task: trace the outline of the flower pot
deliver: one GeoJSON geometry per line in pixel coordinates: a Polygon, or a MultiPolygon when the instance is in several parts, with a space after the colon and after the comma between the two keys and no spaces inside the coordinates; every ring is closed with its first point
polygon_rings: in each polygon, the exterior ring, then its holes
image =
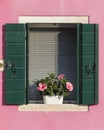
{"type": "Polygon", "coordinates": [[[44,105],[45,104],[62,104],[63,102],[63,96],[43,96],[44,105]]]}

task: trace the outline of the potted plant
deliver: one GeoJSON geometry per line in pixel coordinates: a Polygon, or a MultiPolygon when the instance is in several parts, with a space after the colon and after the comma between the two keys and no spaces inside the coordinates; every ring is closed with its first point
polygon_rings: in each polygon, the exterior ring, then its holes
{"type": "Polygon", "coordinates": [[[65,78],[64,74],[61,74],[58,76],[53,73],[48,73],[48,76],[40,80],[35,80],[35,81],[37,88],[40,92],[40,93],[43,97],[44,103],[47,104],[62,104],[63,100],[64,95],[65,96],[68,96],[70,91],[74,90],[73,89],[73,85],[65,78]]]}

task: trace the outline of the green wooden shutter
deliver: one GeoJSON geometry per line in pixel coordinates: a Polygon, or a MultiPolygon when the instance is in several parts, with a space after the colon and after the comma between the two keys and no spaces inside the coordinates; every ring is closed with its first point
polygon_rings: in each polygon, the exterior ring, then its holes
{"type": "Polygon", "coordinates": [[[77,69],[77,100],[78,104],[84,104],[88,105],[93,104],[97,104],[98,102],[98,25],[94,24],[78,24],[77,27],[77,66],[78,64],[77,69]]]}
{"type": "Polygon", "coordinates": [[[5,85],[4,102],[6,104],[24,104],[26,101],[26,81],[25,83],[26,78],[25,61],[26,63],[25,52],[26,54],[25,49],[26,49],[25,44],[25,25],[23,24],[6,24],[4,29],[5,31],[5,64],[5,85]]]}

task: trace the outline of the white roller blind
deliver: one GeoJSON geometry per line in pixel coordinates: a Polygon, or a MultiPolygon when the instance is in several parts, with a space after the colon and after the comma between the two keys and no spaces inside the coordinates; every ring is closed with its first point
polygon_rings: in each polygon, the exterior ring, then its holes
{"type": "Polygon", "coordinates": [[[31,82],[35,79],[39,79],[42,78],[47,75],[48,71],[49,72],[57,73],[58,61],[57,63],[58,59],[57,61],[58,55],[58,34],[61,32],[53,31],[30,31],[29,36],[29,83],[33,83],[31,82]]]}

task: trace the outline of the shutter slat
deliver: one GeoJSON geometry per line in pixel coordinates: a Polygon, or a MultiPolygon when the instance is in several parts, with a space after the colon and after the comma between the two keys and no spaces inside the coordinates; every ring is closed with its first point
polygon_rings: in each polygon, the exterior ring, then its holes
{"type": "Polygon", "coordinates": [[[96,31],[96,29],[98,25],[92,24],[79,24],[77,30],[78,28],[78,33],[77,37],[78,43],[79,43],[77,47],[79,48],[78,55],[78,63],[76,63],[80,66],[76,69],[79,69],[77,76],[78,78],[77,79],[79,84],[77,94],[77,100],[78,104],[84,104],[88,105],[93,104],[97,104],[98,98],[98,66],[98,59],[97,61],[98,56],[97,52],[98,48],[98,39],[97,41],[98,33],[97,35],[98,29],[96,31]],[[95,66],[96,68],[94,68],[95,66]],[[96,69],[96,71],[94,70],[96,69]]]}
{"type": "Polygon", "coordinates": [[[17,105],[22,104],[25,102],[26,94],[24,91],[6,91],[5,94],[5,104],[13,105],[17,105]]]}
{"type": "Polygon", "coordinates": [[[26,102],[26,95],[25,91],[26,87],[26,77],[25,70],[26,72],[25,65],[25,25],[23,24],[6,24],[5,27],[5,63],[7,64],[11,64],[11,66],[9,67],[5,67],[5,97],[5,104],[23,104],[26,102]]]}

